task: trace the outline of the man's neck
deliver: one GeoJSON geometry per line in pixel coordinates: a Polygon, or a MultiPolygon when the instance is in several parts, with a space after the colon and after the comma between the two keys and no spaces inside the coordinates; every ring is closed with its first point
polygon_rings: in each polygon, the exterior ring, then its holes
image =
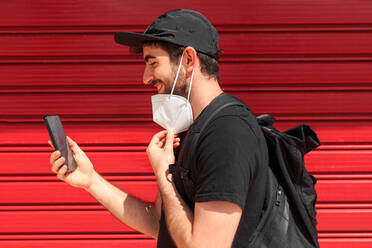
{"type": "Polygon", "coordinates": [[[198,83],[193,84],[190,98],[190,102],[192,107],[194,120],[198,117],[205,107],[215,98],[223,92],[217,81],[212,79],[207,79],[203,77],[198,80],[198,83]]]}

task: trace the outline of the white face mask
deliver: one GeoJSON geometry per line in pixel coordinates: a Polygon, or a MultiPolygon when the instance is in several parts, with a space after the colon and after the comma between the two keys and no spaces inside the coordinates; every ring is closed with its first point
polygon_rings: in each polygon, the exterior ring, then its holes
{"type": "Polygon", "coordinates": [[[171,92],[171,94],[159,94],[151,96],[152,103],[153,121],[158,124],[165,129],[169,130],[174,129],[176,134],[188,130],[193,122],[193,115],[191,105],[189,101],[194,71],[192,71],[190,82],[189,90],[187,99],[181,96],[177,95],[172,95],[179,75],[183,57],[183,53],[181,58],[171,92]]]}

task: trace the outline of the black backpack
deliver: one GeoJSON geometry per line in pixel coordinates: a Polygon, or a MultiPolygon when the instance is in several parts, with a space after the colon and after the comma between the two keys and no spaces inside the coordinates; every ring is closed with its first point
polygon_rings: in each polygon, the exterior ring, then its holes
{"type": "MultiPolygon", "coordinates": [[[[304,155],[320,145],[317,135],[310,127],[304,124],[283,132],[279,131],[272,126],[275,120],[271,115],[263,115],[256,117],[265,137],[269,154],[269,163],[267,183],[264,206],[261,218],[257,227],[250,239],[248,247],[257,248],[319,248],[317,231],[316,227],[317,223],[315,205],[317,197],[315,187],[316,179],[308,173],[304,165],[304,155]]],[[[209,117],[200,130],[200,134],[219,111],[229,106],[238,105],[248,107],[243,103],[237,99],[226,94],[222,105],[217,108],[209,117]]],[[[179,173],[183,182],[185,192],[181,192],[181,195],[191,196],[193,192],[187,192],[190,188],[189,181],[183,179],[190,177],[188,168],[170,167],[170,171],[173,175],[177,174],[175,170],[184,170],[179,173]]],[[[194,154],[199,139],[195,139],[191,146],[189,154],[194,154]]]]}
{"type": "Polygon", "coordinates": [[[251,239],[249,247],[260,248],[280,247],[307,248],[319,247],[317,229],[316,211],[315,206],[317,195],[315,190],[316,178],[309,174],[306,169],[304,163],[304,155],[320,145],[317,135],[308,125],[300,125],[284,132],[281,132],[272,127],[274,119],[271,115],[264,115],[256,117],[264,134],[268,148],[269,156],[269,164],[267,190],[263,215],[251,239]]]}

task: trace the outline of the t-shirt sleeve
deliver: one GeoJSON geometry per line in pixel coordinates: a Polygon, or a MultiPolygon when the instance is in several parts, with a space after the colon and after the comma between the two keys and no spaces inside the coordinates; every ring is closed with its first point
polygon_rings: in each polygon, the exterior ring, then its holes
{"type": "Polygon", "coordinates": [[[196,152],[197,164],[195,202],[222,201],[226,201],[234,203],[244,209],[245,201],[255,169],[255,151],[257,148],[256,138],[249,125],[244,120],[237,116],[223,116],[211,122],[205,130],[200,138],[198,147],[196,152]]]}

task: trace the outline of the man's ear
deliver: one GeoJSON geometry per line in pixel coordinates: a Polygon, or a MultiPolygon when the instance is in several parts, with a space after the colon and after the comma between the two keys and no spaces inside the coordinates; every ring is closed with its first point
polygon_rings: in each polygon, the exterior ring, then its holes
{"type": "Polygon", "coordinates": [[[186,71],[191,74],[192,70],[195,69],[198,64],[198,58],[196,50],[192,47],[188,46],[189,47],[186,47],[184,51],[185,63],[186,71]]]}

